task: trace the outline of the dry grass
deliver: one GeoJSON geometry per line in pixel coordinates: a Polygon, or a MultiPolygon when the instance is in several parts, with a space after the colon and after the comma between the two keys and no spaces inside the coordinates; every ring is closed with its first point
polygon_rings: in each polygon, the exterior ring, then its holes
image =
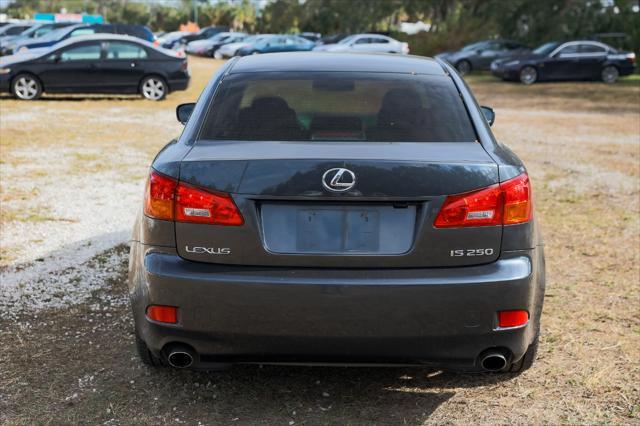
{"type": "MultiPolygon", "coordinates": [[[[599,83],[560,83],[525,86],[496,82],[482,76],[469,79],[481,103],[493,106],[497,110],[496,135],[524,160],[533,179],[538,216],[546,239],[548,278],[539,359],[531,370],[517,377],[466,376],[413,369],[335,369],[327,368],[239,367],[223,374],[149,370],[138,363],[133,351],[130,315],[127,306],[105,304],[106,294],[126,295],[124,263],[120,275],[88,304],[0,323],[0,424],[54,423],[219,423],[262,424],[479,423],[617,424],[640,423],[640,85],[638,81],[610,86],[599,83]]],[[[35,188],[61,180],[69,173],[95,178],[106,168],[117,171],[125,179],[141,179],[154,153],[181,130],[172,112],[177,103],[195,100],[218,63],[208,60],[191,60],[194,78],[190,91],[172,94],[166,102],[152,103],[136,99],[98,98],[83,100],[73,97],[28,103],[4,99],[0,101],[2,207],[27,212],[24,216],[3,214],[3,224],[29,219],[27,206],[38,201],[38,191],[23,190],[18,179],[29,179],[35,188]],[[31,156],[32,149],[64,152],[52,162],[46,155],[31,156]],[[121,161],[129,155],[148,159],[147,163],[121,161]]]]}

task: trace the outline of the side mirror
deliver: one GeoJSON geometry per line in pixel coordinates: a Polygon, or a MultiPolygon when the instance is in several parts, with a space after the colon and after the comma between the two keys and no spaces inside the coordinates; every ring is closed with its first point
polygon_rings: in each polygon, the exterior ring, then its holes
{"type": "Polygon", "coordinates": [[[187,123],[195,107],[196,103],[185,103],[177,106],[176,111],[176,116],[178,121],[183,125],[187,123]]]}
{"type": "Polygon", "coordinates": [[[482,112],[490,126],[494,125],[495,119],[495,113],[493,109],[487,106],[482,106],[480,107],[482,111],[482,112]]]}

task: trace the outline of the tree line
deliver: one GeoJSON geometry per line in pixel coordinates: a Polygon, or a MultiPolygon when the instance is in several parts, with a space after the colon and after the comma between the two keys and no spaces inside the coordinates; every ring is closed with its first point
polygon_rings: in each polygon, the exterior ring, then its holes
{"type": "Polygon", "coordinates": [[[636,51],[640,50],[640,6],[638,0],[304,0],[270,0],[263,8],[258,9],[259,2],[248,0],[182,0],[173,2],[130,0],[16,0],[7,7],[5,13],[23,17],[39,12],[58,12],[64,8],[70,13],[83,12],[102,15],[111,23],[134,23],[147,25],[154,30],[173,31],[188,21],[194,21],[200,26],[216,25],[227,26],[235,30],[266,33],[291,33],[308,31],[326,34],[368,32],[386,33],[409,42],[413,53],[430,55],[444,49],[455,48],[472,41],[496,37],[509,38],[534,46],[547,41],[589,37],[600,34],[604,42],[636,51]],[[400,22],[422,21],[430,25],[429,30],[412,36],[398,33],[400,22]]]}

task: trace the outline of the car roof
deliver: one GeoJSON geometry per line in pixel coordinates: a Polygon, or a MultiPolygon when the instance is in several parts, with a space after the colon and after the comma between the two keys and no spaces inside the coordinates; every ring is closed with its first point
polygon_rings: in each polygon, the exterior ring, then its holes
{"type": "Polygon", "coordinates": [[[359,34],[354,34],[354,36],[358,36],[359,37],[364,36],[371,37],[375,36],[376,37],[381,37],[390,38],[390,37],[383,34],[369,33],[357,33],[359,34]]]}
{"type": "Polygon", "coordinates": [[[444,68],[434,59],[417,56],[405,55],[362,53],[305,52],[291,52],[289,53],[273,53],[266,55],[253,55],[242,57],[231,67],[230,73],[267,72],[378,72],[416,74],[446,75],[444,68]]]}
{"type": "Polygon", "coordinates": [[[145,40],[132,36],[107,33],[97,33],[95,34],[91,34],[73,37],[68,39],[53,46],[53,47],[58,48],[77,43],[87,41],[108,41],[112,40],[133,42],[146,45],[146,46],[155,47],[150,43],[145,40]]]}
{"type": "Polygon", "coordinates": [[[560,41],[556,42],[558,43],[557,49],[567,47],[565,46],[580,44],[585,44],[594,45],[609,49],[613,48],[609,45],[605,43],[599,41],[593,40],[579,39],[577,40],[572,40],[560,41]]]}

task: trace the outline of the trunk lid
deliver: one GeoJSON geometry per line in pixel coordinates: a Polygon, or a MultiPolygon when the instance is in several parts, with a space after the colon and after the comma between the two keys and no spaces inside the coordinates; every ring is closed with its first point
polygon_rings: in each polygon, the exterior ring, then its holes
{"type": "Polygon", "coordinates": [[[433,227],[433,222],[446,196],[489,186],[499,182],[497,166],[479,143],[376,143],[374,149],[370,143],[350,142],[292,142],[200,141],[182,161],[179,180],[202,188],[231,194],[246,221],[243,226],[223,226],[176,222],[176,235],[179,254],[186,259],[215,263],[273,266],[356,268],[457,266],[491,262],[499,256],[502,226],[440,229],[433,227]],[[345,192],[333,192],[324,187],[325,174],[332,169],[346,169],[355,175],[355,186],[345,192]]]}

